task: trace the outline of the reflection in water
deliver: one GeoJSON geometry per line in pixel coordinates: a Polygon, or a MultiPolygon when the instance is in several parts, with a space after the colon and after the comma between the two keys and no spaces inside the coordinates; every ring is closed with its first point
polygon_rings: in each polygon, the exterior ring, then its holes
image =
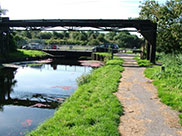
{"type": "Polygon", "coordinates": [[[17,81],[13,78],[15,78],[16,69],[2,69],[0,72],[0,110],[3,110],[3,103],[6,101],[11,100],[10,94],[13,90],[13,88],[15,85],[17,81]]]}
{"type": "MultiPolygon", "coordinates": [[[[84,73],[88,71],[88,67],[72,66],[65,65],[49,64],[51,65],[45,64],[25,64],[27,65],[23,65],[23,68],[15,69],[2,69],[0,72],[0,109],[3,110],[3,105],[17,105],[22,106],[44,108],[55,109],[58,105],[64,101],[65,97],[67,97],[73,92],[69,93],[70,90],[74,90],[78,87],[72,85],[76,84],[75,81],[75,77],[74,79],[75,74],[74,72],[78,73],[84,73]],[[58,84],[56,83],[59,75],[56,75],[61,72],[65,73],[61,75],[69,75],[65,72],[71,73],[69,72],[73,72],[70,76],[73,77],[72,83],[73,81],[75,82],[66,86],[64,81],[62,81],[64,85],[58,84]],[[52,94],[52,90],[62,90],[62,93],[58,92],[53,92],[57,95],[52,94]],[[44,75],[47,74],[47,79],[42,79],[42,75],[44,75]],[[41,91],[43,89],[45,89],[49,91],[45,94],[45,90],[41,91]],[[52,74],[52,70],[58,72],[52,74]],[[54,81],[50,81],[52,77],[55,77],[55,79],[52,79],[54,81]],[[46,88],[46,84],[50,84],[50,86],[46,88]],[[35,88],[29,86],[30,84],[36,87],[33,87],[35,88]],[[51,76],[49,76],[50,72],[51,70],[51,76]],[[32,88],[32,90],[28,91],[30,88],[32,88]],[[43,80],[47,80],[44,83],[43,80]],[[37,91],[35,93],[35,90],[39,90],[37,91]],[[42,80],[42,84],[40,81],[42,80]],[[37,72],[38,69],[38,74],[37,72]],[[16,78],[15,76],[16,73],[16,78]],[[14,93],[13,91],[14,88],[14,93]]],[[[65,77],[63,79],[65,80],[69,77],[65,77]]],[[[70,78],[69,80],[65,82],[71,82],[70,78]]],[[[80,75],[81,74],[77,74],[76,77],[80,75]]]]}
{"type": "Polygon", "coordinates": [[[0,124],[0,135],[13,136],[18,136],[25,135],[27,131],[31,131],[31,130],[36,128],[39,124],[51,116],[52,116],[55,110],[54,109],[75,91],[77,87],[76,78],[80,77],[81,75],[89,72],[93,68],[80,66],[78,64],[74,65],[61,65],[54,62],[48,64],[23,64],[21,68],[15,69],[1,69],[0,72],[0,122],[4,122],[0,124]]]}
{"type": "MultiPolygon", "coordinates": [[[[42,94],[34,94],[31,96],[29,95],[26,99],[18,98],[11,98],[10,94],[13,93],[13,89],[15,86],[17,82],[16,78],[15,80],[15,75],[17,70],[15,69],[10,68],[6,69],[2,69],[0,72],[0,110],[3,111],[3,106],[6,105],[15,105],[22,106],[44,108],[55,109],[58,105],[64,101],[64,99],[60,100],[59,100],[52,98],[51,100],[51,97],[47,98],[47,96],[42,94]]],[[[37,68],[42,68],[39,66],[32,66],[30,67],[37,68]]]]}

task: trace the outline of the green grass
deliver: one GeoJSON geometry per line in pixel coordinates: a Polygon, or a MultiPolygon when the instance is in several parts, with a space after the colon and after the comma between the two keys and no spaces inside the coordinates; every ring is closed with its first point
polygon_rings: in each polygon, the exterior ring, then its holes
{"type": "Polygon", "coordinates": [[[182,114],[179,114],[179,118],[180,118],[179,122],[182,127],[182,114]]]}
{"type": "Polygon", "coordinates": [[[107,52],[99,52],[95,53],[101,56],[104,56],[104,63],[108,62],[107,61],[112,59],[112,54],[107,52]]]}
{"type": "Polygon", "coordinates": [[[152,65],[152,63],[148,60],[144,59],[140,59],[140,57],[134,57],[134,58],[137,62],[140,67],[148,67],[152,65]]]}
{"type": "Polygon", "coordinates": [[[82,77],[78,80],[79,84],[78,88],[73,95],[64,102],[55,113],[54,116],[46,121],[35,130],[28,134],[28,136],[87,136],[119,136],[118,127],[120,120],[120,116],[123,112],[121,104],[113,93],[117,91],[118,85],[121,77],[121,73],[123,69],[121,65],[123,61],[115,57],[113,60],[109,60],[106,65],[97,69],[93,70],[91,74],[82,77]]]}
{"type": "Polygon", "coordinates": [[[112,55],[110,54],[112,53],[103,52],[97,52],[96,54],[107,57],[110,57],[110,59],[112,55]]]}
{"type": "Polygon", "coordinates": [[[147,68],[145,71],[145,73],[146,77],[150,78],[154,80],[153,82],[154,84],[158,89],[158,95],[161,99],[161,101],[167,105],[172,107],[172,108],[181,112],[182,112],[182,90],[181,86],[182,82],[182,79],[173,77],[172,76],[168,77],[166,77],[166,72],[162,73],[160,71],[160,67],[155,67],[151,68],[147,68]]]}
{"type": "Polygon", "coordinates": [[[42,66],[44,64],[42,63],[40,64],[34,63],[30,64],[27,64],[27,66],[32,67],[38,66],[42,66]]]}
{"type": "Polygon", "coordinates": [[[46,53],[41,51],[33,50],[19,49],[16,50],[18,51],[9,54],[9,57],[12,58],[19,58],[34,57],[40,57],[45,56],[48,54],[46,53]]]}
{"type": "Polygon", "coordinates": [[[131,54],[133,54],[133,51],[131,50],[127,50],[126,53],[131,54]]]}
{"type": "MultiPolygon", "coordinates": [[[[154,80],[153,83],[158,89],[158,95],[160,98],[162,102],[176,110],[180,112],[182,112],[182,65],[181,56],[165,55],[161,60],[161,61],[165,67],[165,71],[161,71],[161,70],[160,66],[156,66],[151,68],[147,68],[145,71],[145,73],[146,77],[147,77],[154,80]]],[[[182,125],[182,121],[180,121],[181,123],[182,125]]]]}

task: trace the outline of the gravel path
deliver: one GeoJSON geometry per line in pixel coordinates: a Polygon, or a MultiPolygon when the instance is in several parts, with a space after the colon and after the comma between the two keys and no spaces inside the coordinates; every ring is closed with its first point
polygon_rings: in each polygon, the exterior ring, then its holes
{"type": "Polygon", "coordinates": [[[172,110],[168,107],[160,102],[159,98],[157,96],[157,92],[156,88],[152,85],[152,81],[146,78],[145,77],[143,73],[145,68],[142,68],[138,67],[137,63],[132,58],[134,57],[131,55],[116,54],[125,60],[124,66],[125,70],[122,74],[123,78],[122,76],[121,82],[119,86],[118,92],[115,93],[124,108],[124,114],[120,119],[119,131],[122,136],[182,136],[182,129],[178,122],[178,114],[177,112],[172,110]]]}

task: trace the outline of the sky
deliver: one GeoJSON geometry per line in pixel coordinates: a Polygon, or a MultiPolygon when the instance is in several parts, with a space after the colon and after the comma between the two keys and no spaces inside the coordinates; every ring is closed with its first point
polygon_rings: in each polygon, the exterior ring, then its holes
{"type": "MultiPolygon", "coordinates": [[[[144,0],[0,0],[0,4],[2,9],[7,9],[8,11],[5,15],[11,18],[9,19],[127,19],[130,17],[134,18],[139,16],[139,12],[140,10],[139,6],[141,1],[143,2],[144,0]]],[[[163,3],[167,0],[158,0],[159,3],[163,3]]]]}

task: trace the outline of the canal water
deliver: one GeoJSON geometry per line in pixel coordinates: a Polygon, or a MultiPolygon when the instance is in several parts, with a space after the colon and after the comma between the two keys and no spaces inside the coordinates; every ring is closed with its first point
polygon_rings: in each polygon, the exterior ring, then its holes
{"type": "Polygon", "coordinates": [[[59,105],[76,90],[77,86],[76,79],[82,75],[82,74],[86,74],[90,72],[92,68],[84,66],[79,66],[77,63],[73,65],[68,64],[52,62],[48,64],[21,64],[19,68],[15,69],[9,68],[1,69],[0,72],[0,136],[21,136],[34,129],[41,123],[52,116],[56,110],[57,106],[59,105]]]}

